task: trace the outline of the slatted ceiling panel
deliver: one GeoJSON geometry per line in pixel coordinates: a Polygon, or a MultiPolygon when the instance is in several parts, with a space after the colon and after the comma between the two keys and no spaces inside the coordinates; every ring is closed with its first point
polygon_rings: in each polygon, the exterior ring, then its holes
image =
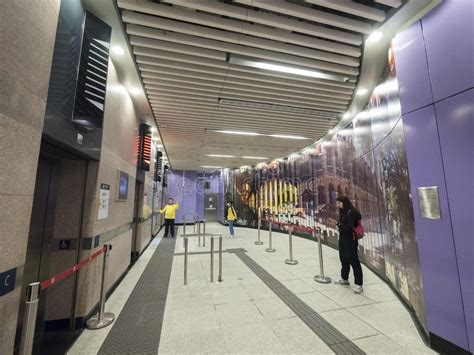
{"type": "Polygon", "coordinates": [[[401,0],[373,0],[377,3],[378,3],[395,8],[397,8],[401,6],[402,2],[401,0]]]}
{"type": "Polygon", "coordinates": [[[361,4],[352,1],[342,0],[305,0],[305,2],[313,4],[335,10],[346,13],[380,22],[385,21],[385,12],[382,10],[361,4]]]}
{"type": "MultiPolygon", "coordinates": [[[[231,53],[263,59],[329,71],[355,76],[359,74],[359,69],[352,66],[337,64],[334,62],[329,62],[328,59],[324,60],[318,60],[313,57],[302,57],[302,52],[305,52],[304,47],[297,55],[285,54],[292,51],[289,49],[279,52],[274,50],[260,49],[248,46],[248,42],[244,45],[236,44],[184,34],[171,32],[167,32],[144,26],[136,26],[128,33],[136,36],[140,36],[151,39],[148,43],[148,47],[159,49],[161,41],[166,41],[178,43],[186,45],[200,47],[212,50],[220,50],[231,53]],[[160,42],[154,43],[155,40],[161,40],[160,42]]],[[[161,22],[154,22],[150,21],[146,22],[157,26],[161,22]]],[[[139,23],[144,25],[144,22],[139,23]]]]}
{"type": "MultiPolygon", "coordinates": [[[[181,83],[176,81],[164,80],[158,80],[154,81],[148,80],[144,82],[147,89],[148,89],[181,88],[186,87],[190,89],[202,91],[219,91],[223,89],[245,90],[247,92],[261,92],[262,85],[258,86],[254,85],[248,85],[236,84],[227,80],[222,87],[214,85],[211,86],[202,84],[201,82],[197,81],[190,83],[181,83]]],[[[267,93],[284,94],[288,96],[305,97],[324,98],[329,102],[341,100],[349,101],[352,95],[344,93],[339,94],[332,92],[328,92],[320,90],[308,89],[293,87],[287,85],[275,86],[265,92],[267,93]]]]}
{"type": "Polygon", "coordinates": [[[162,0],[158,3],[142,0],[118,0],[118,4],[143,83],[173,168],[200,169],[200,165],[235,167],[259,162],[238,158],[242,156],[261,156],[276,158],[295,152],[323,136],[338,122],[350,103],[359,73],[363,36],[370,33],[373,23],[384,20],[386,7],[339,0],[287,0],[235,0],[231,3],[214,0],[162,0]],[[229,59],[239,55],[252,58],[256,61],[269,61],[332,75],[334,79],[345,77],[345,82],[261,69],[235,62],[229,63],[229,59]],[[285,139],[263,136],[253,137],[218,133],[213,130],[248,131],[269,134],[304,136],[307,140],[285,139]],[[207,153],[237,156],[229,159],[206,157],[207,153]]]}
{"type": "Polygon", "coordinates": [[[202,91],[187,89],[180,90],[178,89],[171,89],[146,89],[150,97],[154,97],[158,99],[161,97],[176,97],[189,98],[217,102],[218,98],[231,98],[244,101],[266,102],[305,108],[317,108],[329,111],[336,112],[344,111],[347,107],[347,103],[343,101],[336,102],[322,99],[305,98],[301,97],[298,98],[278,95],[247,93],[245,91],[229,90],[224,89],[218,92],[202,91]]]}
{"type": "MultiPolygon", "coordinates": [[[[257,128],[267,125],[271,123],[274,130],[284,132],[287,130],[286,126],[284,122],[262,121],[257,122],[250,120],[246,121],[224,115],[220,116],[216,116],[213,122],[214,122],[213,129],[226,130],[226,125],[231,124],[238,124],[241,126],[257,128]],[[216,123],[217,119],[220,123],[216,123]]],[[[201,117],[193,115],[179,114],[169,114],[165,112],[155,110],[155,113],[160,116],[162,122],[170,128],[173,124],[178,123],[178,127],[183,121],[192,121],[188,123],[198,127],[202,127],[202,122],[208,121],[201,117]]],[[[298,123],[298,128],[291,133],[318,132],[324,132],[329,128],[319,124],[317,129],[315,124],[311,124],[311,122],[301,122],[300,120],[296,120],[298,123]]]]}
{"type": "MultiPolygon", "coordinates": [[[[311,78],[302,76],[298,76],[273,72],[252,68],[246,68],[245,71],[243,66],[235,65],[230,65],[227,74],[225,78],[225,82],[238,82],[244,80],[247,85],[262,85],[258,82],[295,86],[299,88],[316,88],[322,90],[337,92],[342,92],[352,94],[352,89],[356,86],[351,83],[332,82],[328,80],[311,78]]],[[[214,81],[222,82],[223,78],[210,73],[206,76],[201,75],[195,76],[200,72],[193,72],[193,70],[169,70],[167,74],[166,69],[157,65],[141,64],[139,62],[139,67],[142,72],[142,76],[144,77],[168,80],[190,80],[189,78],[196,80],[203,84],[212,85],[217,85],[210,83],[214,81]],[[146,72],[160,72],[159,77],[146,72]]],[[[213,68],[208,68],[208,72],[213,72],[213,68]]]]}
{"type": "MultiPolygon", "coordinates": [[[[353,66],[358,66],[360,61],[350,56],[360,57],[360,50],[354,50],[345,45],[338,45],[330,42],[326,43],[321,43],[311,40],[305,36],[294,35],[293,38],[290,33],[280,33],[271,31],[271,29],[264,29],[270,31],[272,39],[260,38],[253,36],[231,33],[227,31],[222,31],[196,25],[188,25],[178,21],[162,19],[157,24],[153,16],[137,14],[127,11],[123,15],[123,20],[136,25],[128,25],[127,29],[130,34],[139,35],[154,38],[164,39],[167,34],[163,31],[145,31],[140,25],[156,28],[161,28],[168,31],[174,31],[183,34],[248,46],[304,56],[310,58],[323,60],[353,66]]],[[[261,30],[255,30],[255,33],[261,35],[261,30]]],[[[181,40],[185,42],[187,37],[181,36],[181,40]]],[[[237,30],[242,31],[242,25],[239,25],[237,30]]],[[[208,42],[211,47],[213,42],[208,42]]]]}
{"type": "Polygon", "coordinates": [[[349,18],[317,10],[313,10],[298,4],[289,3],[282,0],[234,0],[234,2],[261,8],[308,20],[315,22],[365,34],[369,34],[372,30],[372,26],[363,21],[353,20],[349,18]]]}
{"type": "MultiPolygon", "coordinates": [[[[360,35],[348,34],[342,31],[331,29],[318,25],[302,22],[295,18],[291,18],[258,11],[247,8],[240,8],[236,6],[227,4],[214,0],[164,0],[162,1],[171,4],[179,5],[207,12],[226,16],[231,18],[235,18],[253,23],[262,24],[276,28],[285,29],[293,32],[297,32],[313,36],[318,38],[322,38],[358,46],[362,43],[362,38],[360,35]]],[[[243,26],[248,25],[244,21],[243,26]]]]}
{"type": "Polygon", "coordinates": [[[287,123],[288,115],[290,115],[296,119],[304,120],[308,119],[318,123],[322,123],[326,121],[330,124],[334,124],[334,121],[337,120],[337,115],[333,114],[327,115],[319,113],[310,114],[306,114],[295,112],[285,112],[253,109],[243,110],[239,107],[230,106],[222,106],[216,109],[210,106],[205,106],[193,107],[189,105],[179,103],[175,103],[151,100],[151,103],[153,107],[162,111],[171,112],[182,112],[193,113],[203,115],[215,114],[226,115],[231,115],[235,117],[252,118],[258,117],[279,120],[287,123]]]}

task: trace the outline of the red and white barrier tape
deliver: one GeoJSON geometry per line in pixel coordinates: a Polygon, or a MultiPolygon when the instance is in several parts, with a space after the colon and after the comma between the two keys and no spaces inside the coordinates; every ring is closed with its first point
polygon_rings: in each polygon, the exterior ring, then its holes
{"type": "Polygon", "coordinates": [[[82,260],[77,264],[67,269],[60,273],[55,275],[48,279],[43,281],[40,283],[41,289],[45,289],[61,281],[82,268],[88,264],[99,256],[106,250],[104,246],[97,251],[93,254],[87,257],[82,260]]]}

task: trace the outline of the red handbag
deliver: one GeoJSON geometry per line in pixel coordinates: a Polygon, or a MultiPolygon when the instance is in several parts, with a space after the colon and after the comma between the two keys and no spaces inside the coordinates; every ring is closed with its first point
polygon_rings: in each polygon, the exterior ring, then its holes
{"type": "Polygon", "coordinates": [[[360,220],[359,219],[358,225],[355,227],[353,227],[353,240],[358,240],[364,237],[365,233],[365,230],[360,220]]]}

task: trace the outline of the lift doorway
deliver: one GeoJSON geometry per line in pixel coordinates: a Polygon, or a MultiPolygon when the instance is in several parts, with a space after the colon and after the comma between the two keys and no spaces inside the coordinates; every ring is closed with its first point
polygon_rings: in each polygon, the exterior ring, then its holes
{"type": "MultiPolygon", "coordinates": [[[[27,287],[30,283],[45,280],[52,276],[77,263],[81,246],[82,223],[88,162],[63,151],[48,144],[42,142],[38,164],[35,189],[33,201],[28,244],[23,275],[22,294],[18,318],[17,343],[18,347],[23,318],[24,303],[27,287]]],[[[61,282],[41,292],[36,328],[34,353],[43,353],[54,354],[66,350],[77,334],[75,330],[76,326],[75,308],[77,284],[76,273],[61,282]]]]}

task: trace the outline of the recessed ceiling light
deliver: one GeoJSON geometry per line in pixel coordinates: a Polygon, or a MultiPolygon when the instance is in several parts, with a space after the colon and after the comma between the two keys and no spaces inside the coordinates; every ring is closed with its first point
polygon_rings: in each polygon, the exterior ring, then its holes
{"type": "Polygon", "coordinates": [[[383,35],[384,34],[380,31],[375,31],[368,37],[367,42],[368,42],[372,43],[377,42],[382,39],[383,35]]]}
{"type": "Polygon", "coordinates": [[[137,95],[140,94],[141,90],[140,92],[140,89],[136,88],[132,88],[130,91],[133,95],[137,95]]]}
{"type": "Polygon", "coordinates": [[[303,140],[308,139],[308,138],[300,136],[287,135],[275,134],[263,134],[254,132],[236,131],[220,130],[216,130],[215,132],[227,134],[239,135],[250,136],[264,136],[276,138],[290,139],[294,139],[303,140]]]}
{"type": "Polygon", "coordinates": [[[236,156],[230,155],[226,155],[214,154],[210,154],[205,156],[212,157],[216,157],[229,158],[233,158],[236,156]]]}
{"type": "Polygon", "coordinates": [[[250,159],[263,160],[267,160],[270,158],[262,157],[246,156],[242,156],[241,158],[246,159],[250,159]]]}
{"type": "Polygon", "coordinates": [[[231,55],[228,63],[252,67],[261,69],[274,71],[303,76],[313,77],[318,78],[336,81],[345,82],[350,78],[344,76],[331,74],[302,67],[295,66],[291,66],[277,62],[263,61],[259,59],[255,58],[247,57],[236,55],[231,55]]]}
{"type": "Polygon", "coordinates": [[[112,48],[112,52],[115,54],[120,56],[124,54],[125,53],[124,49],[120,46],[115,46],[113,47],[112,48]]]}
{"type": "Polygon", "coordinates": [[[239,135],[254,136],[260,136],[263,135],[258,133],[252,132],[238,131],[220,130],[219,130],[215,132],[217,132],[227,134],[239,135]]]}
{"type": "Polygon", "coordinates": [[[364,88],[359,89],[357,91],[357,95],[362,96],[366,94],[367,94],[368,90],[364,88]]]}
{"type": "Polygon", "coordinates": [[[281,135],[276,134],[272,135],[268,135],[271,137],[278,138],[289,139],[293,139],[304,140],[308,139],[308,138],[300,136],[285,135],[281,135]]]}
{"type": "Polygon", "coordinates": [[[222,169],[222,167],[218,166],[210,166],[204,165],[199,167],[205,168],[209,168],[222,169]]]}
{"type": "Polygon", "coordinates": [[[331,135],[335,133],[335,132],[333,129],[329,130],[328,134],[329,133],[331,135]]]}

